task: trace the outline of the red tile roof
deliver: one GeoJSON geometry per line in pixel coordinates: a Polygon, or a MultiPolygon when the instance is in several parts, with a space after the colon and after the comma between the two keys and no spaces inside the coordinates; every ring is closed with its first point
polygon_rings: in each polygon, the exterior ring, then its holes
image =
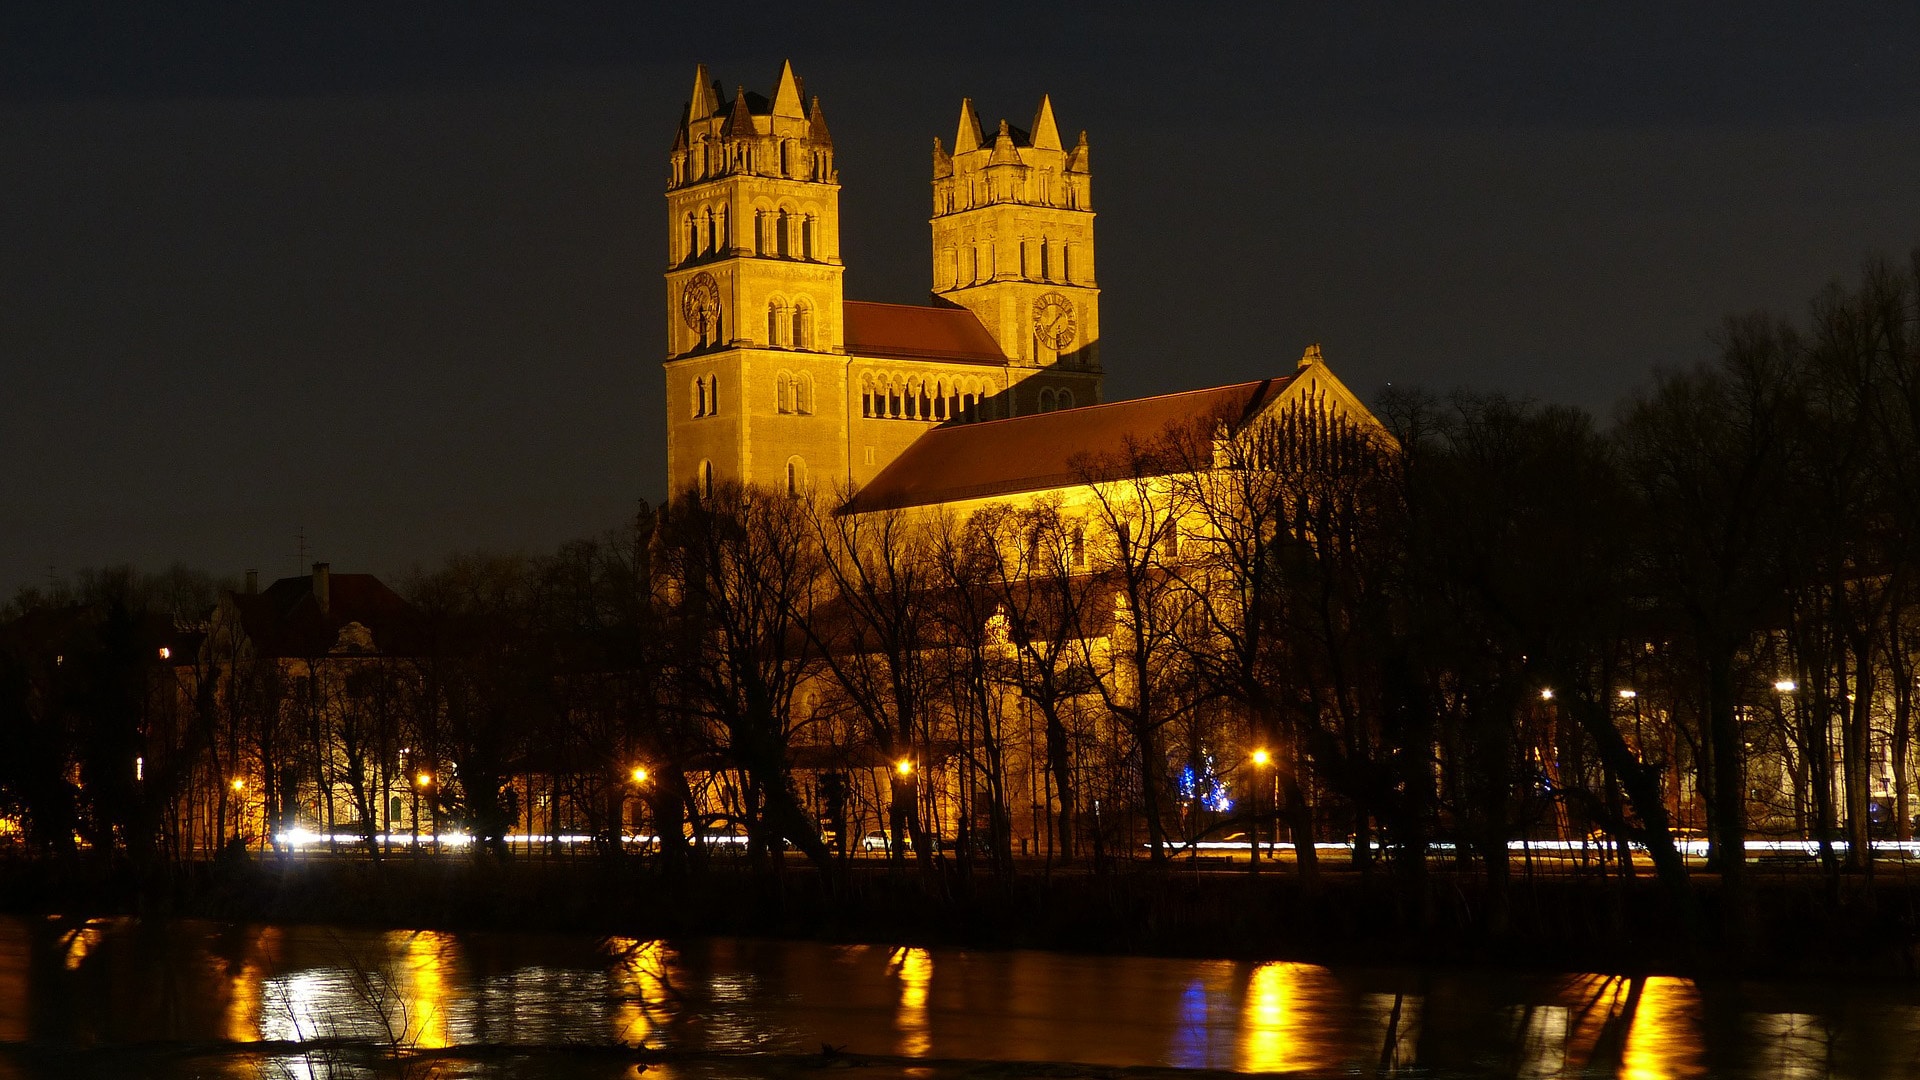
{"type": "Polygon", "coordinates": [[[1170,431],[1223,421],[1234,430],[1257,414],[1293,380],[1285,377],[980,423],[954,423],[927,431],[851,499],[843,509],[848,512],[864,512],[1070,486],[1092,479],[1116,478],[1118,459],[1124,457],[1129,442],[1146,445],[1170,431]]]}
{"type": "Polygon", "coordinates": [[[848,355],[1005,364],[1006,356],[973,312],[963,307],[931,307],[845,300],[843,307],[845,345],[848,355]]]}

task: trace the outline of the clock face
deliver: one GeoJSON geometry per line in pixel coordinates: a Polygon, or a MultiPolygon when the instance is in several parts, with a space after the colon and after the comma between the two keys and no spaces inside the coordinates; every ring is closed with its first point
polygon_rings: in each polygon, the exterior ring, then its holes
{"type": "Polygon", "coordinates": [[[1039,341],[1057,350],[1064,350],[1074,341],[1077,331],[1073,302],[1069,298],[1058,292],[1048,292],[1035,299],[1033,310],[1034,327],[1039,341]]]}
{"type": "Polygon", "coordinates": [[[720,289],[717,281],[711,273],[702,271],[689,279],[683,287],[681,299],[681,314],[688,326],[704,337],[717,325],[720,308],[720,289]]]}

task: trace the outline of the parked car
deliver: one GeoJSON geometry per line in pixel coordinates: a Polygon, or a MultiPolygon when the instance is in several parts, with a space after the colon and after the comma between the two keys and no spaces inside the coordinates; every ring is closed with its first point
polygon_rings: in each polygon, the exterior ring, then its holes
{"type": "Polygon", "coordinates": [[[885,852],[889,850],[889,838],[885,832],[876,830],[867,833],[860,839],[860,850],[870,853],[875,852],[885,852]]]}

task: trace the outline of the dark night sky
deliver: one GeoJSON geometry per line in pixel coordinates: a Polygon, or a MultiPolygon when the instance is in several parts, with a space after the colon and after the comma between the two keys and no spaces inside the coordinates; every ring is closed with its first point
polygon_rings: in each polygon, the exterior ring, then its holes
{"type": "Polygon", "coordinates": [[[1797,316],[1818,287],[1875,251],[1901,255],[1920,240],[1920,15],[1912,5],[1299,5],[1251,15],[1235,7],[1156,3],[1044,9],[1000,1],[934,7],[850,3],[798,27],[800,7],[703,4],[700,18],[656,15],[642,4],[566,5],[564,15],[517,15],[501,4],[241,5],[184,16],[139,5],[7,8],[0,27],[0,596],[47,573],[115,562],[294,573],[297,534],[339,570],[395,574],[456,549],[537,550],[612,526],[663,490],[662,378],[665,155],[697,61],[765,93],[786,56],[822,101],[837,142],[848,296],[917,303],[928,289],[928,154],[933,136],[950,141],[961,96],[1024,127],[1048,91],[1065,132],[1090,132],[1109,398],[1283,373],[1310,341],[1363,397],[1390,382],[1495,389],[1612,412],[1652,371],[1705,358],[1722,316],[1759,307],[1797,316]]]}

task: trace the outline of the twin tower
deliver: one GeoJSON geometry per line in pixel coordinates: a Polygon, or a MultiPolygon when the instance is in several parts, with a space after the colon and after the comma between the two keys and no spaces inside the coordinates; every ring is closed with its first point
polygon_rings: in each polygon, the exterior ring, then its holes
{"type": "Polygon", "coordinates": [[[672,150],[668,188],[668,465],[671,496],[737,480],[798,494],[813,488],[830,497],[866,484],[923,433],[936,426],[989,421],[1099,403],[1101,377],[1088,146],[1083,132],[1071,147],[1064,144],[1047,98],[1026,131],[1002,121],[989,133],[966,100],[951,150],[933,143],[932,302],[925,306],[848,301],[843,297],[837,164],[825,114],[787,64],[770,99],[738,87],[730,98],[701,65],[672,150]]]}

